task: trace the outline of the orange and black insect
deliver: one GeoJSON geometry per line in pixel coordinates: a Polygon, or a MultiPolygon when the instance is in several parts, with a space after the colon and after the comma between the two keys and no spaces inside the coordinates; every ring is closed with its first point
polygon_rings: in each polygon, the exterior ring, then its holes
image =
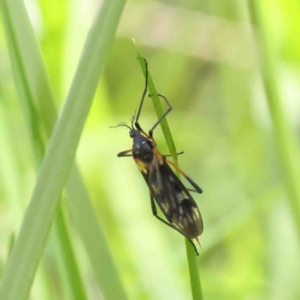
{"type": "Polygon", "coordinates": [[[189,192],[202,193],[202,189],[177,166],[172,162],[167,159],[167,155],[162,155],[158,150],[153,135],[153,131],[172,109],[170,104],[166,97],[158,94],[165,101],[168,106],[167,110],[157,122],[153,125],[148,134],[142,129],[139,123],[139,118],[148,87],[148,72],[147,61],[144,59],[146,68],[145,81],[145,86],[139,108],[137,114],[131,118],[131,127],[124,123],[120,123],[116,126],[111,127],[118,127],[123,126],[128,128],[130,132],[130,136],[133,140],[133,144],[132,149],[120,152],[117,157],[133,157],[150,190],[151,207],[154,216],[167,225],[176,230],[189,239],[198,255],[197,249],[192,241],[195,238],[200,245],[198,238],[203,232],[203,223],[201,215],[196,203],[189,192]],[[173,166],[177,170],[185,177],[195,190],[187,189],[174,172],[169,165],[173,166]],[[167,220],[165,220],[157,214],[156,203],[159,207],[167,220]]]}

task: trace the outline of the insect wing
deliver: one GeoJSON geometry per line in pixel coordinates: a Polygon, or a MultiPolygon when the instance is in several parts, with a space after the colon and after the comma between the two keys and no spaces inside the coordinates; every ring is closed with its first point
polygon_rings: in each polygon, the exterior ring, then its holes
{"type": "Polygon", "coordinates": [[[174,228],[184,235],[190,238],[194,238],[202,234],[203,228],[203,224],[201,215],[196,203],[186,188],[167,163],[165,160],[161,165],[155,155],[153,160],[149,165],[149,174],[144,176],[152,195],[166,218],[174,228]]]}

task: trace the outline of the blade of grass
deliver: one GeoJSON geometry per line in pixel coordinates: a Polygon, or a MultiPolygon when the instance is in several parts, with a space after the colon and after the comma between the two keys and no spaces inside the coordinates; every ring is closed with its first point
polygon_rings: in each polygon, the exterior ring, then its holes
{"type": "Polygon", "coordinates": [[[15,233],[12,232],[10,235],[9,239],[8,248],[8,253],[7,257],[9,257],[9,255],[10,255],[14,245],[15,241],[15,233]]]}
{"type": "MultiPolygon", "coordinates": [[[[203,299],[199,273],[195,252],[189,240],[185,238],[186,251],[188,260],[190,279],[191,286],[193,298],[195,300],[203,299]]],[[[175,145],[166,118],[164,118],[160,124],[167,144],[171,155],[173,159],[174,163],[178,165],[177,160],[177,153],[175,145]]],[[[148,87],[152,101],[158,117],[158,120],[162,116],[164,112],[161,105],[158,95],[151,76],[148,69],[148,80],[149,82],[148,87]]],[[[133,38],[133,42],[136,48],[138,54],[138,58],[141,66],[142,71],[145,76],[146,69],[145,68],[144,57],[142,56],[136,41],[133,38]]],[[[179,175],[177,171],[178,177],[179,175]]]]}
{"type": "MultiPolygon", "coordinates": [[[[116,29],[125,1],[105,1],[88,37],[85,48],[62,113],[61,117],[55,127],[34,191],[15,245],[4,272],[0,288],[0,299],[25,299],[28,295],[32,280],[48,234],[60,193],[66,180],[75,155],[75,151],[78,144],[81,132],[90,107],[97,84],[104,67],[105,62],[113,44],[116,29]]],[[[124,299],[124,293],[117,299],[124,299]]]]}
{"type": "Polygon", "coordinates": [[[42,135],[39,126],[35,126],[34,122],[38,122],[35,124],[40,124],[40,121],[38,117],[37,112],[34,106],[30,101],[27,101],[27,99],[32,99],[32,94],[30,89],[28,83],[26,75],[22,66],[22,62],[19,55],[17,55],[17,48],[16,35],[13,28],[8,6],[6,1],[2,1],[1,6],[1,12],[3,17],[5,32],[6,30],[6,39],[11,57],[11,63],[14,76],[16,83],[16,87],[20,96],[22,111],[24,112],[25,118],[28,124],[30,124],[29,128],[29,132],[33,145],[34,156],[37,162],[41,162],[43,158],[44,154],[44,148],[39,141],[42,135]]]}
{"type": "MultiPolygon", "coordinates": [[[[17,53],[17,46],[14,32],[8,8],[4,0],[1,4],[1,12],[3,17],[5,32],[6,30],[6,39],[8,46],[12,68],[16,86],[19,96],[19,100],[24,114],[28,129],[32,147],[35,166],[36,170],[38,170],[44,155],[45,147],[42,142],[40,126],[36,125],[41,123],[36,110],[30,99],[32,99],[32,94],[27,81],[25,72],[22,67],[22,63],[20,57],[17,53]]],[[[39,273],[39,277],[36,281],[37,289],[42,290],[47,294],[50,294],[51,286],[49,279],[49,275],[45,271],[45,265],[46,261],[42,260],[41,272],[39,273]],[[39,286],[42,281],[48,283],[43,288],[39,286]]],[[[53,239],[49,242],[53,244],[53,239]]]]}
{"type": "MultiPolygon", "coordinates": [[[[114,297],[125,298],[124,290],[120,282],[116,269],[110,256],[106,242],[98,223],[96,214],[92,206],[91,201],[78,169],[75,165],[71,172],[66,186],[68,206],[71,212],[75,224],[94,269],[96,279],[103,293],[108,299],[114,297]],[[110,284],[114,281],[114,285],[110,284]]],[[[11,27],[15,34],[17,55],[15,61],[13,58],[12,63],[21,62],[17,65],[18,73],[28,80],[22,82],[24,87],[19,90],[21,100],[24,89],[25,95],[30,96],[29,100],[25,97],[29,102],[26,107],[30,107],[34,102],[41,120],[45,126],[45,130],[48,136],[51,134],[57,115],[53,97],[43,63],[23,4],[21,1],[16,2],[13,0],[7,4],[8,13],[11,17],[11,27]]],[[[28,118],[35,117],[29,110],[28,118]]]]}
{"type": "Polygon", "coordinates": [[[60,248],[61,253],[63,253],[63,259],[65,267],[69,282],[70,288],[72,295],[72,299],[84,300],[88,299],[81,277],[72,246],[69,233],[67,229],[66,223],[62,207],[59,205],[55,225],[56,229],[57,235],[59,239],[58,243],[60,248]]]}
{"type": "MultiPolygon", "coordinates": [[[[40,124],[40,117],[34,105],[33,97],[33,93],[26,74],[17,45],[11,20],[8,17],[7,6],[3,2],[3,16],[5,23],[5,27],[7,34],[7,39],[9,47],[12,65],[17,88],[19,92],[19,96],[27,122],[30,133],[32,149],[33,149],[36,166],[36,170],[38,170],[41,164],[45,151],[45,144],[41,135],[40,124]]],[[[77,265],[71,244],[69,234],[66,227],[61,206],[59,208],[55,223],[57,239],[61,247],[59,249],[63,255],[63,264],[69,279],[70,289],[72,291],[74,299],[88,299],[84,291],[84,287],[77,265]]]]}
{"type": "Polygon", "coordinates": [[[197,261],[197,258],[195,254],[195,251],[189,240],[186,237],[185,240],[186,248],[188,259],[189,271],[191,284],[191,288],[193,297],[193,299],[204,299],[203,297],[201,283],[197,261]]]}
{"type": "Polygon", "coordinates": [[[278,81],[276,73],[276,66],[277,62],[274,43],[271,32],[267,27],[263,12],[263,2],[258,0],[249,2],[249,5],[252,15],[256,23],[258,31],[258,36],[260,45],[261,57],[261,70],[269,108],[277,141],[279,153],[285,177],[285,184],[288,195],[289,203],[294,220],[298,236],[300,239],[300,204],[299,167],[300,158],[296,140],[284,110],[278,86],[278,81]]]}
{"type": "MultiPolygon", "coordinates": [[[[11,29],[12,29],[11,23],[7,19],[6,21],[7,37],[10,50],[11,60],[13,63],[13,67],[16,80],[16,84],[19,89],[20,99],[23,99],[23,105],[29,129],[31,133],[31,143],[37,168],[36,169],[38,170],[45,152],[45,146],[39,130],[40,126],[38,115],[34,107],[29,86],[25,74],[16,45],[11,29]]],[[[59,207],[58,214],[56,218],[57,238],[59,240],[61,252],[65,254],[63,262],[70,280],[68,282],[71,287],[70,289],[73,293],[73,299],[87,299],[84,288],[71,245],[68,231],[64,221],[61,207],[59,207]]]]}

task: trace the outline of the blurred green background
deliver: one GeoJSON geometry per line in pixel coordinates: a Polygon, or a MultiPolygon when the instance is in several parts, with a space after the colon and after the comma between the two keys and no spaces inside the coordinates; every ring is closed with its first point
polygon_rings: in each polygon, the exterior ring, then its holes
{"type": "MultiPolygon", "coordinates": [[[[177,150],[185,153],[179,157],[179,166],[204,189],[204,193],[194,197],[201,211],[204,222],[204,233],[200,238],[202,247],[198,261],[203,292],[206,299],[300,299],[299,277],[300,273],[299,241],[284,184],[285,177],[271,120],[259,64],[259,48],[257,44],[255,20],[250,1],[196,1],[147,1],[127,1],[118,30],[116,42],[100,83],[90,115],[81,138],[77,159],[99,220],[129,299],[191,299],[190,285],[183,237],[152,217],[148,188],[131,158],[117,159],[117,152],[131,148],[132,141],[124,128],[112,129],[108,127],[129,119],[138,107],[144,84],[144,80],[131,39],[136,38],[144,55],[147,59],[152,77],[158,91],[169,99],[174,109],[168,119],[177,150]]],[[[0,194],[0,237],[1,271],[7,258],[11,234],[17,233],[36,178],[35,163],[28,132],[12,74],[2,21],[0,27],[0,163],[1,167],[0,194]]],[[[25,2],[59,107],[61,108],[76,68],[88,30],[101,1],[51,1],[41,0],[25,2]]],[[[298,140],[300,103],[298,95],[300,91],[300,27],[299,19],[300,3],[290,0],[265,1],[263,15],[276,59],[275,64],[277,82],[283,105],[282,113],[287,115],[289,124],[298,140]]],[[[62,258],[58,243],[52,232],[44,252],[43,263],[38,270],[31,293],[31,299],[74,299],[65,284],[67,276],[62,266],[62,258]]],[[[95,282],[87,256],[66,209],[65,214],[81,276],[90,299],[100,299],[101,292],[95,282]]],[[[143,108],[140,123],[146,131],[157,119],[150,99],[143,108]]],[[[169,153],[159,127],[154,133],[161,153],[169,153]]]]}

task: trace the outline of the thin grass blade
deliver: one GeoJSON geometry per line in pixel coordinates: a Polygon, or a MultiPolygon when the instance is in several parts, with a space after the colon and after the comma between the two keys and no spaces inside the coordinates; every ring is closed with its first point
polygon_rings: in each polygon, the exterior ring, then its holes
{"type": "MultiPolygon", "coordinates": [[[[104,67],[105,62],[113,44],[116,29],[125,1],[105,1],[90,32],[78,69],[61,116],[56,126],[43,164],[27,211],[15,245],[4,272],[0,288],[0,299],[25,299],[28,295],[31,284],[53,219],[58,198],[64,185],[74,158],[76,149],[85,120],[90,107],[97,84],[104,67]]],[[[11,1],[15,6],[12,11],[16,11],[19,1],[11,1]]],[[[122,297],[118,299],[125,299],[124,295],[121,291],[122,297]]]]}

